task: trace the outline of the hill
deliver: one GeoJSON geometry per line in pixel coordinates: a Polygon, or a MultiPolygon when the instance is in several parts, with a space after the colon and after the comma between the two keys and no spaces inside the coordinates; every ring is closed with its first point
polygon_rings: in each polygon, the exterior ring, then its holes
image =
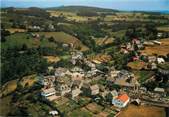
{"type": "Polygon", "coordinates": [[[103,8],[94,7],[84,6],[63,6],[59,7],[55,7],[47,8],[47,10],[56,10],[68,12],[74,12],[85,11],[83,10],[87,11],[100,12],[120,12],[118,10],[103,8]]]}

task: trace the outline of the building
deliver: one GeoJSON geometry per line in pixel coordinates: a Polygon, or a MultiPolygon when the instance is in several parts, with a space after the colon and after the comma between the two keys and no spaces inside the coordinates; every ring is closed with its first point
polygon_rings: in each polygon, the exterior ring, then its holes
{"type": "Polygon", "coordinates": [[[157,58],[156,56],[148,56],[148,62],[152,63],[155,62],[156,62],[157,58]]]}
{"type": "Polygon", "coordinates": [[[57,89],[57,93],[62,96],[69,93],[71,91],[71,87],[68,85],[64,83],[58,83],[57,87],[56,85],[57,89]]]}
{"type": "Polygon", "coordinates": [[[75,87],[75,88],[71,90],[71,95],[72,99],[73,99],[78,96],[80,95],[81,91],[79,88],[75,87]]]}
{"type": "Polygon", "coordinates": [[[55,76],[58,77],[63,77],[67,74],[70,74],[69,70],[65,68],[59,67],[60,68],[56,68],[55,71],[55,76]]]}
{"type": "Polygon", "coordinates": [[[128,95],[126,94],[122,94],[123,95],[119,95],[117,98],[113,99],[112,100],[112,104],[117,107],[122,108],[123,108],[129,103],[130,99],[128,95]]]}
{"type": "Polygon", "coordinates": [[[99,86],[98,85],[94,85],[90,86],[89,84],[84,84],[81,89],[82,89],[84,95],[89,96],[91,96],[99,94],[99,86]]]}
{"type": "Polygon", "coordinates": [[[55,80],[55,76],[45,76],[43,80],[42,81],[42,85],[44,85],[44,89],[46,89],[50,88],[54,86],[54,83],[56,79],[55,80]]]}
{"type": "Polygon", "coordinates": [[[154,89],[154,92],[159,93],[165,93],[165,92],[164,88],[160,88],[158,87],[154,89]]]}
{"type": "Polygon", "coordinates": [[[91,95],[95,95],[99,94],[99,86],[97,85],[94,85],[90,86],[90,89],[91,95]]]}
{"type": "Polygon", "coordinates": [[[164,63],[166,61],[162,58],[157,58],[158,65],[159,64],[164,63]]]}
{"type": "Polygon", "coordinates": [[[53,116],[55,116],[59,114],[58,111],[54,110],[52,111],[50,111],[49,114],[53,116]]]}
{"type": "Polygon", "coordinates": [[[50,98],[48,97],[52,96],[56,94],[56,92],[55,88],[51,87],[53,88],[43,89],[42,90],[41,95],[47,98],[50,98]]]}

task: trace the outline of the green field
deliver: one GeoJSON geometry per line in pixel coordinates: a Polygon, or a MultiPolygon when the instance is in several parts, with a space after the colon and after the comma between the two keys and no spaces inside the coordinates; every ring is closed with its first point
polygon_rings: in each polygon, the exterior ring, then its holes
{"type": "Polygon", "coordinates": [[[48,38],[52,36],[53,38],[54,36],[55,41],[69,44],[72,43],[73,43],[73,44],[75,47],[80,46],[82,51],[84,51],[88,49],[85,45],[82,44],[80,40],[75,37],[70,35],[63,32],[38,32],[39,35],[46,35],[44,36],[48,38]]]}
{"type": "Polygon", "coordinates": [[[40,45],[40,46],[45,47],[56,47],[56,44],[53,43],[48,41],[47,39],[43,39],[42,41],[34,39],[35,38],[30,37],[30,35],[26,33],[17,33],[13,34],[9,36],[6,38],[6,42],[1,43],[2,50],[3,49],[15,47],[22,47],[23,44],[26,44],[28,48],[37,47],[40,45]],[[29,37],[29,39],[26,38],[29,37]]]}
{"type": "Polygon", "coordinates": [[[1,42],[1,46],[3,49],[8,48],[17,47],[15,46],[20,47],[22,47],[23,44],[26,44],[28,47],[29,48],[41,46],[42,47],[57,47],[57,45],[53,42],[49,42],[47,38],[51,37],[55,37],[54,38],[56,42],[66,43],[68,44],[73,43],[75,47],[76,47],[80,46],[82,51],[88,50],[88,48],[81,43],[81,41],[74,37],[70,35],[63,32],[38,32],[34,34],[39,34],[40,36],[44,35],[46,37],[43,39],[42,40],[31,37],[30,34],[24,33],[16,33],[11,35],[6,38],[7,39],[6,42],[2,43],[1,42]]]}

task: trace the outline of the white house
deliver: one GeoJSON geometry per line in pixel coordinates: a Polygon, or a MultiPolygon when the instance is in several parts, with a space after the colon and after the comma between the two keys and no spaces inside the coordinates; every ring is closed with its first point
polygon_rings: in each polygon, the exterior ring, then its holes
{"type": "Polygon", "coordinates": [[[126,94],[122,94],[123,95],[119,95],[117,98],[113,99],[112,100],[112,104],[117,107],[122,108],[123,108],[129,103],[130,99],[128,95],[126,94]]]}
{"type": "Polygon", "coordinates": [[[157,58],[157,60],[158,64],[163,63],[166,61],[162,58],[157,58]]]}
{"type": "Polygon", "coordinates": [[[46,97],[47,98],[48,97],[56,94],[56,90],[54,88],[50,88],[48,89],[42,89],[41,95],[46,97]]]}

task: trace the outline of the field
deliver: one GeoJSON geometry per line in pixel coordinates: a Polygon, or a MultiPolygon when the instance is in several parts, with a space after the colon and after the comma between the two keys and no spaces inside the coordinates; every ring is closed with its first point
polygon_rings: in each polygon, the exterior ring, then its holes
{"type": "Polygon", "coordinates": [[[139,80],[140,83],[143,83],[150,78],[151,78],[152,75],[153,77],[154,73],[153,71],[142,71],[144,70],[140,71],[141,70],[137,71],[133,71],[133,72],[138,80],[139,80]]]}
{"type": "MultiPolygon", "coordinates": [[[[48,39],[44,39],[42,40],[34,38],[31,37],[30,34],[24,33],[17,33],[13,34],[7,37],[7,38],[6,42],[2,43],[1,42],[1,47],[4,48],[8,48],[17,46],[18,47],[22,47],[23,44],[26,44],[28,47],[29,48],[41,46],[42,47],[57,47],[57,45],[53,42],[49,42],[48,39]]],[[[81,41],[74,37],[70,35],[63,32],[38,32],[39,35],[45,35],[46,38],[52,37],[51,36],[55,38],[55,41],[69,44],[72,43],[73,43],[75,47],[79,47],[79,46],[81,47],[81,51],[89,50],[88,49],[88,47],[87,47],[81,43],[81,41]]]]}
{"type": "Polygon", "coordinates": [[[21,32],[26,32],[28,30],[16,28],[10,28],[8,29],[7,29],[10,33],[21,32]]]}
{"type": "Polygon", "coordinates": [[[85,17],[81,16],[77,16],[76,13],[72,12],[62,11],[55,11],[49,10],[47,11],[51,14],[49,15],[52,16],[57,17],[61,15],[61,16],[65,16],[68,21],[84,22],[86,22],[90,20],[90,21],[93,20],[97,20],[97,17],[86,17],[88,16],[85,17]]]}
{"type": "Polygon", "coordinates": [[[137,70],[140,70],[146,66],[146,63],[141,61],[135,61],[133,62],[129,62],[127,65],[129,68],[137,70]]]}
{"type": "Polygon", "coordinates": [[[30,87],[31,86],[37,81],[35,73],[34,75],[31,75],[23,77],[20,82],[23,87],[28,86],[30,87]]]}
{"type": "Polygon", "coordinates": [[[17,84],[18,80],[12,80],[6,83],[2,86],[0,98],[2,95],[6,95],[11,93],[16,90],[17,86],[17,84]]]}
{"type": "Polygon", "coordinates": [[[5,49],[7,48],[16,47],[14,46],[18,47],[22,47],[23,44],[26,44],[28,48],[37,47],[40,45],[43,47],[56,47],[56,44],[48,41],[47,39],[43,39],[42,41],[35,39],[31,37],[30,36],[29,34],[25,33],[16,33],[14,34],[13,34],[7,37],[7,38],[6,42],[2,43],[1,44],[1,48],[5,49]],[[29,36],[29,40],[28,38],[29,36]]]}
{"type": "Polygon", "coordinates": [[[61,59],[59,57],[55,56],[44,56],[45,60],[46,58],[48,62],[51,63],[55,63],[59,61],[61,59]]]}
{"type": "Polygon", "coordinates": [[[70,35],[63,32],[38,32],[38,34],[42,35],[46,35],[44,36],[48,38],[52,36],[53,38],[54,36],[55,41],[69,44],[72,43],[73,43],[75,47],[81,46],[79,47],[81,47],[81,51],[84,51],[89,49],[84,45],[81,43],[81,41],[74,37],[70,35]]]}
{"type": "Polygon", "coordinates": [[[18,82],[22,84],[21,85],[24,87],[27,86],[31,86],[37,81],[36,76],[37,75],[31,75],[24,77],[19,81],[17,80],[19,79],[9,81],[2,86],[1,91],[0,98],[3,94],[5,96],[15,91],[17,87],[17,84],[18,82]]]}
{"type": "Polygon", "coordinates": [[[164,108],[162,108],[151,106],[138,106],[130,105],[123,111],[122,111],[118,117],[165,117],[165,112],[164,108]]]}
{"type": "Polygon", "coordinates": [[[0,116],[6,116],[9,111],[10,113],[11,105],[10,107],[11,99],[13,97],[9,96],[7,96],[5,97],[0,99],[0,106],[1,104],[0,111],[0,116]]]}
{"type": "Polygon", "coordinates": [[[110,38],[104,37],[106,38],[94,38],[95,41],[97,45],[105,45],[113,42],[114,38],[110,38]]]}
{"type": "Polygon", "coordinates": [[[100,64],[98,63],[108,62],[112,59],[110,55],[104,54],[98,54],[96,55],[92,55],[88,56],[88,59],[94,62],[100,64]]]}
{"type": "Polygon", "coordinates": [[[162,55],[166,56],[169,52],[169,38],[165,38],[167,39],[162,39],[159,41],[163,44],[159,45],[155,45],[150,47],[151,46],[146,46],[144,50],[141,51],[141,53],[144,53],[148,55],[154,55],[152,54],[162,55]]]}

